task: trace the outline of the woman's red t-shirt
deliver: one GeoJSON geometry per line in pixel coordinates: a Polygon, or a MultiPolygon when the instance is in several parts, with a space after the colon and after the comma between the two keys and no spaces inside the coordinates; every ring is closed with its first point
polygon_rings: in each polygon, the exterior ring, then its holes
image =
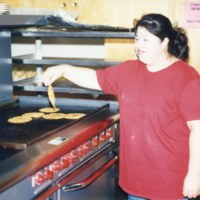
{"type": "Polygon", "coordinates": [[[137,60],[133,61],[127,61],[116,66],[106,68],[105,70],[97,70],[97,75],[98,81],[104,93],[114,94],[118,96],[120,109],[120,157],[119,155],[120,164],[119,183],[124,190],[130,194],[157,200],[172,200],[182,198],[182,193],[183,181],[186,174],[188,166],[189,146],[188,142],[190,131],[185,121],[196,120],[200,120],[200,77],[194,68],[179,60],[170,66],[162,70],[155,72],[149,72],[144,64],[137,60]]]}

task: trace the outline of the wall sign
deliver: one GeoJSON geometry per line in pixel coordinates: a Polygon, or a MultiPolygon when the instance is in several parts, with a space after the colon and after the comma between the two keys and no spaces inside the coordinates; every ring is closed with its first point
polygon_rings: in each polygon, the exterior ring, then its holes
{"type": "Polygon", "coordinates": [[[200,1],[186,1],[184,4],[184,27],[189,28],[200,28],[200,1]]]}

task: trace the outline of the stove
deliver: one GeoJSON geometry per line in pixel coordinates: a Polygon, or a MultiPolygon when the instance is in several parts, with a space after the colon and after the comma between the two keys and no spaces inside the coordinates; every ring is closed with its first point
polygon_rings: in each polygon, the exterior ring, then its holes
{"type": "MultiPolygon", "coordinates": [[[[23,124],[12,124],[8,122],[9,118],[29,112],[37,112],[41,108],[51,106],[47,97],[47,88],[42,85],[40,78],[36,77],[12,83],[12,76],[11,41],[11,27],[14,27],[14,17],[8,17],[9,24],[6,29],[5,23],[0,24],[0,45],[5,47],[3,52],[0,51],[0,62],[1,66],[0,71],[0,200],[9,200],[13,199],[28,200],[34,199],[41,200],[71,200],[76,199],[89,200],[98,199],[110,200],[115,199],[115,190],[118,168],[118,157],[119,117],[118,102],[112,97],[108,98],[100,92],[77,87],[64,80],[59,80],[53,84],[56,94],[56,105],[62,113],[70,113],[79,112],[87,114],[80,119],[74,120],[61,119],[57,120],[48,120],[39,118],[23,124]],[[17,94],[16,99],[12,96],[17,94]],[[63,95],[57,96],[58,93],[63,95]]],[[[37,18],[31,22],[31,16],[28,16],[28,21],[27,26],[35,25],[42,26],[44,21],[37,18]]],[[[27,27],[23,17],[19,17],[16,26],[20,26],[20,19],[22,18],[23,27],[27,27]]]]}
{"type": "Polygon", "coordinates": [[[118,107],[116,102],[100,101],[77,99],[56,98],[57,106],[63,112],[83,112],[87,114],[82,118],[77,120],[50,120],[40,119],[24,124],[9,124],[7,121],[8,117],[19,115],[25,112],[33,112],[41,108],[49,105],[48,98],[42,97],[35,97],[21,96],[16,104],[1,108],[1,125],[0,150],[2,153],[0,169],[0,188],[1,190],[0,199],[11,199],[18,195],[22,200],[32,199],[45,194],[51,195],[57,191],[60,184],[64,187],[69,182],[86,168],[95,162],[102,159],[108,162],[115,163],[117,160],[116,150],[118,145],[118,119],[119,121],[118,107]],[[63,181],[64,177],[67,177],[67,180],[63,181]],[[62,185],[59,181],[64,182],[62,185]]]}

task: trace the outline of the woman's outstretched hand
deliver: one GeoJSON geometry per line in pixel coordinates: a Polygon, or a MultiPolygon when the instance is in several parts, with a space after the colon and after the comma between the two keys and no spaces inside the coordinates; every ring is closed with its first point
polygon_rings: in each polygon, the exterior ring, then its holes
{"type": "Polygon", "coordinates": [[[65,71],[66,66],[62,65],[57,65],[59,66],[54,66],[47,68],[48,69],[44,72],[43,76],[43,80],[42,80],[45,86],[51,85],[53,82],[63,76],[63,75],[65,71]]]}

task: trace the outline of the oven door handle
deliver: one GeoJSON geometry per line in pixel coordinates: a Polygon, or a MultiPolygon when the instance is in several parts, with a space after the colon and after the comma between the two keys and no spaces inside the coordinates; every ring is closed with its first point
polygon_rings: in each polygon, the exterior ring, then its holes
{"type": "Polygon", "coordinates": [[[66,192],[70,191],[79,190],[86,187],[91,184],[100,176],[116,162],[118,158],[116,155],[115,157],[110,160],[100,168],[94,172],[86,179],[78,183],[66,185],[65,184],[62,188],[65,193],[66,192]]]}

